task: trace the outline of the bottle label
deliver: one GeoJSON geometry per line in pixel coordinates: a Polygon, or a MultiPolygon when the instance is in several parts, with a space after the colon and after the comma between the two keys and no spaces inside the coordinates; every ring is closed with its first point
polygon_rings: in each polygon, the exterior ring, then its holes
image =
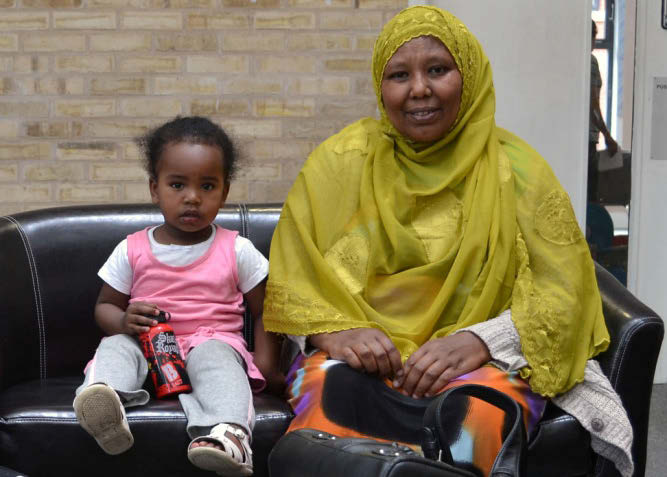
{"type": "Polygon", "coordinates": [[[154,385],[157,397],[161,398],[166,396],[183,392],[191,392],[191,387],[175,336],[172,332],[162,331],[158,331],[153,328],[141,342],[145,357],[147,358],[149,371],[154,385]]]}
{"type": "Polygon", "coordinates": [[[165,332],[161,332],[154,336],[153,340],[153,344],[156,354],[164,354],[177,355],[180,360],[180,352],[176,340],[175,335],[165,332]]]}

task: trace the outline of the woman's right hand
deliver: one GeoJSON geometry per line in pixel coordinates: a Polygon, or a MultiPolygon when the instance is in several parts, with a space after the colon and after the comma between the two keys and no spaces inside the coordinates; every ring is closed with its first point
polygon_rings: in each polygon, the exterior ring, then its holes
{"type": "Polygon", "coordinates": [[[148,332],[152,326],[156,326],[158,324],[157,320],[151,318],[148,316],[155,316],[159,314],[159,310],[156,305],[144,302],[133,302],[128,305],[122,318],[122,333],[130,335],[138,335],[145,332],[148,332]]]}
{"type": "Polygon", "coordinates": [[[357,370],[377,375],[381,377],[393,377],[402,369],[401,356],[391,340],[380,330],[373,328],[357,328],[331,333],[323,333],[309,336],[310,345],[328,353],[331,358],[344,361],[351,367],[357,370]]]}

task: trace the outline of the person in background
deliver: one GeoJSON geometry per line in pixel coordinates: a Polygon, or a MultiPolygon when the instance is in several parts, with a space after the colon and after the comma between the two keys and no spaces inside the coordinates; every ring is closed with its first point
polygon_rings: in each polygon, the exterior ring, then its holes
{"type": "MultiPolygon", "coordinates": [[[[600,107],[600,93],[602,85],[602,80],[597,58],[591,53],[590,103],[589,130],[588,171],[587,202],[598,202],[598,180],[599,176],[597,147],[600,133],[603,135],[609,155],[612,156],[618,151],[618,145],[611,135],[604,121],[600,107]]],[[[595,41],[597,34],[597,27],[595,21],[592,21],[592,29],[591,50],[595,50],[595,41]]]]}

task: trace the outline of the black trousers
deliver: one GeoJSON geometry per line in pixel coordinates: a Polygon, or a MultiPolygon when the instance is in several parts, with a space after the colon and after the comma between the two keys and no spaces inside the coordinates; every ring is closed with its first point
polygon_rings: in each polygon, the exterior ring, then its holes
{"type": "Polygon", "coordinates": [[[597,142],[589,142],[588,155],[588,167],[587,190],[587,202],[599,202],[598,191],[598,182],[599,176],[598,165],[597,142]]]}

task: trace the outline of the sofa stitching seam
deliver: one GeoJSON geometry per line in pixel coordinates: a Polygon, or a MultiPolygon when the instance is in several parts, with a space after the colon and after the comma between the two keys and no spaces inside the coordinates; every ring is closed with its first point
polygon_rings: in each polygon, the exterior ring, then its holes
{"type": "Polygon", "coordinates": [[[242,203],[243,204],[239,204],[241,215],[242,230],[242,234],[246,239],[250,240],[250,231],[248,217],[248,212],[246,204],[242,203]]]}
{"type": "MultiPolygon", "coordinates": [[[[241,227],[241,231],[240,232],[241,236],[249,240],[248,212],[245,203],[239,203],[237,205],[241,227]]],[[[249,347],[252,345],[252,329],[251,331],[252,324],[250,315],[247,306],[244,313],[244,323],[243,336],[245,340],[249,347]]]]}
{"type": "MultiPolygon", "coordinates": [[[[4,421],[9,424],[32,423],[46,422],[53,423],[53,422],[60,423],[76,423],[79,421],[75,418],[59,418],[37,417],[32,418],[28,417],[24,417],[20,418],[9,418],[4,421]]],[[[167,422],[174,421],[186,421],[185,415],[176,417],[171,416],[167,417],[159,417],[159,416],[147,418],[146,417],[134,418],[127,416],[127,420],[130,422],[140,422],[163,421],[167,422]]]]}
{"type": "Polygon", "coordinates": [[[20,223],[11,215],[2,217],[15,225],[23,243],[26,254],[28,258],[28,262],[30,269],[33,288],[33,294],[35,301],[37,319],[39,335],[40,349],[39,355],[40,365],[40,379],[46,379],[46,349],[45,328],[40,285],[39,284],[39,276],[36,261],[28,238],[20,223]]]}
{"type": "MultiPolygon", "coordinates": [[[[612,365],[611,370],[612,379],[609,380],[613,382],[614,388],[618,383],[619,378],[620,380],[620,371],[621,365],[624,361],[625,355],[627,352],[628,346],[622,346],[620,350],[620,357],[618,354],[612,365]]],[[[634,335],[646,326],[652,324],[640,323],[635,323],[628,332],[626,340],[624,342],[629,342],[634,335]]]]}
{"type": "MultiPolygon", "coordinates": [[[[11,424],[17,424],[27,422],[60,422],[65,423],[78,422],[76,418],[61,418],[55,417],[53,418],[43,417],[31,417],[9,418],[3,419],[4,423],[11,424]]],[[[163,417],[159,416],[149,417],[139,417],[127,416],[128,421],[130,422],[175,421],[185,421],[188,419],[184,416],[167,416],[163,417]]],[[[280,421],[286,418],[293,418],[292,415],[285,413],[286,414],[281,414],[266,416],[258,416],[257,420],[261,422],[276,421],[280,421]]]]}

